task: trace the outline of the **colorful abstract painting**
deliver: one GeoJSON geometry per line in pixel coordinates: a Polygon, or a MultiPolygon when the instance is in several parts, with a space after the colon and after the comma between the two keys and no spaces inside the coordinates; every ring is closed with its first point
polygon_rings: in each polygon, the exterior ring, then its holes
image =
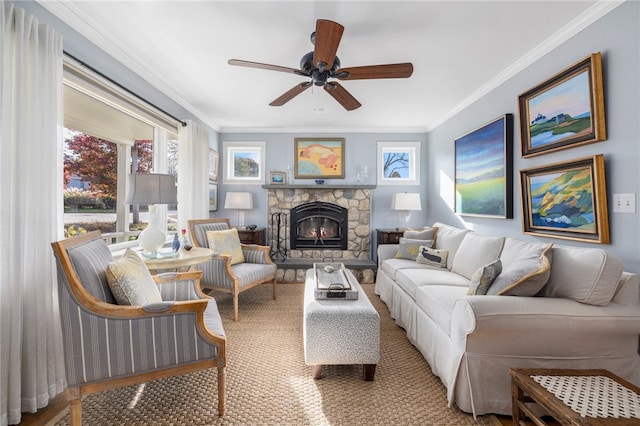
{"type": "Polygon", "coordinates": [[[307,178],[311,179],[326,178],[344,178],[344,138],[326,138],[322,139],[314,138],[296,138],[294,141],[294,156],[295,154],[294,168],[295,178],[307,178]]]}
{"type": "Polygon", "coordinates": [[[522,188],[523,212],[523,231],[529,234],[603,243],[609,243],[608,214],[604,168],[604,156],[600,154],[595,156],[567,162],[553,164],[519,171],[522,188]]]}

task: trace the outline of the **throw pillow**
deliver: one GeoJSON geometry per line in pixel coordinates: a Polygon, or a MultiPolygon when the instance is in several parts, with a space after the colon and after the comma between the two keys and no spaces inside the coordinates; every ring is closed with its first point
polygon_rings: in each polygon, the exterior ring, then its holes
{"type": "Polygon", "coordinates": [[[402,259],[416,260],[416,256],[417,256],[419,252],[419,248],[422,246],[432,246],[432,241],[428,240],[410,239],[401,237],[399,241],[398,251],[396,254],[395,258],[402,259]]]}
{"type": "Polygon", "coordinates": [[[106,273],[107,281],[117,303],[121,305],[143,306],[149,304],[163,302],[160,293],[149,271],[140,257],[132,249],[127,249],[123,257],[112,262],[108,263],[106,273]]]}
{"type": "Polygon", "coordinates": [[[551,253],[552,243],[547,244],[531,244],[526,251],[524,251],[509,265],[505,269],[495,280],[486,294],[494,295],[535,296],[544,286],[549,279],[551,266],[551,253]]]}
{"type": "Polygon", "coordinates": [[[236,227],[231,229],[216,231],[207,231],[207,238],[210,249],[216,254],[223,254],[231,256],[231,265],[244,262],[244,257],[241,244],[236,227]]]}
{"type": "Polygon", "coordinates": [[[419,263],[438,267],[442,268],[446,268],[447,266],[448,251],[444,250],[433,249],[427,246],[419,246],[419,252],[415,260],[419,263]]]}
{"type": "Polygon", "coordinates": [[[433,227],[426,227],[422,229],[414,229],[410,228],[404,231],[403,237],[410,239],[429,240],[433,241],[436,238],[437,228],[433,227]]]}
{"type": "Polygon", "coordinates": [[[470,285],[467,294],[470,295],[485,295],[496,278],[502,272],[502,263],[500,259],[494,261],[477,269],[472,276],[470,285]]]}

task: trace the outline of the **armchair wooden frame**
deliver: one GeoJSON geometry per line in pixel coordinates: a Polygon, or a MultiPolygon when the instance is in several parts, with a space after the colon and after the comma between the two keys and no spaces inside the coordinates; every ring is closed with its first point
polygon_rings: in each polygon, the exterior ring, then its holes
{"type": "MultiPolygon", "coordinates": [[[[195,327],[198,337],[206,343],[217,347],[217,357],[203,359],[183,364],[177,363],[166,367],[138,373],[132,371],[120,376],[115,373],[110,377],[106,377],[84,384],[69,384],[68,395],[71,425],[81,425],[81,400],[84,395],[183,374],[209,368],[217,368],[218,396],[218,414],[223,417],[225,410],[225,397],[226,337],[214,333],[205,326],[205,311],[211,298],[201,291],[199,283],[202,272],[198,271],[192,272],[167,274],[152,276],[158,285],[168,282],[175,283],[182,280],[193,280],[194,285],[193,290],[201,300],[184,300],[165,302],[148,310],[143,307],[117,305],[101,301],[90,293],[83,285],[70,257],[68,249],[100,237],[100,231],[95,231],[74,238],[52,243],[52,247],[58,263],[60,281],[63,274],[68,284],[67,290],[79,308],[91,315],[106,321],[114,319],[128,319],[132,320],[195,312],[195,327]]],[[[65,346],[74,344],[70,337],[63,333],[65,346]]],[[[58,286],[62,290],[62,283],[58,286]]],[[[67,371],[71,367],[66,365],[67,371]]]]}
{"type": "MultiPolygon", "coordinates": [[[[231,286],[218,285],[215,283],[203,280],[201,284],[203,288],[212,288],[232,295],[234,307],[234,321],[238,321],[238,298],[240,293],[264,283],[272,282],[272,294],[273,300],[276,300],[277,271],[271,276],[253,281],[241,287],[239,280],[232,269],[231,260],[231,256],[227,255],[214,253],[212,257],[212,261],[224,261],[224,266],[225,274],[232,282],[231,286]]],[[[211,218],[207,219],[188,220],[188,226],[192,239],[192,243],[194,247],[198,247],[202,246],[200,241],[198,241],[196,227],[203,224],[222,223],[226,223],[228,229],[232,228],[228,218],[211,218]]],[[[271,265],[275,265],[270,257],[270,247],[266,246],[256,245],[241,244],[243,250],[257,250],[263,253],[265,263],[271,265]]]]}

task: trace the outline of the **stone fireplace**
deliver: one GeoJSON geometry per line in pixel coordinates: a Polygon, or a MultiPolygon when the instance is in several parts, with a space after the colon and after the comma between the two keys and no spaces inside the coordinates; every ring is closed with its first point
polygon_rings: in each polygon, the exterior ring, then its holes
{"type": "Polygon", "coordinates": [[[328,249],[337,248],[343,250],[347,250],[348,216],[348,209],[344,208],[337,204],[317,201],[297,205],[290,210],[290,232],[289,245],[291,249],[328,249]]]}
{"type": "Polygon", "coordinates": [[[308,269],[316,262],[342,262],[354,273],[361,283],[374,283],[375,263],[370,260],[371,238],[370,222],[371,218],[370,204],[372,185],[264,185],[268,192],[268,244],[273,248],[279,245],[286,250],[286,260],[276,255],[273,260],[278,266],[278,282],[302,282],[308,269]],[[272,219],[276,214],[283,214],[287,217],[281,224],[281,229],[277,229],[272,219]]]}

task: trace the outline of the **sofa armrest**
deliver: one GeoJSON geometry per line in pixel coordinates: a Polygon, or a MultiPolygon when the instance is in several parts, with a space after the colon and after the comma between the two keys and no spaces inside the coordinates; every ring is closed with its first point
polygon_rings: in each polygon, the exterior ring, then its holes
{"type": "Polygon", "coordinates": [[[466,345],[465,350],[469,352],[515,356],[557,356],[570,357],[588,353],[592,355],[612,356],[637,350],[638,338],[640,331],[640,311],[637,307],[613,303],[606,306],[596,306],[584,304],[568,299],[533,297],[503,296],[469,296],[456,302],[452,316],[450,335],[453,342],[461,342],[466,345]]]}
{"type": "Polygon", "coordinates": [[[378,264],[387,259],[394,258],[397,252],[398,252],[399,244],[382,244],[377,247],[378,264]]]}

